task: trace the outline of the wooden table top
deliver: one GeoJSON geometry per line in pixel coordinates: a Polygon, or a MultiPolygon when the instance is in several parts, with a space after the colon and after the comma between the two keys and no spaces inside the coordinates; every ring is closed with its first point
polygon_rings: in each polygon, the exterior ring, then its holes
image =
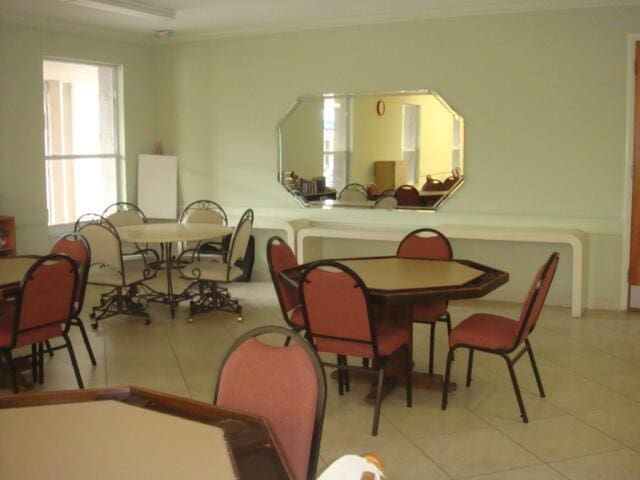
{"type": "MultiPolygon", "coordinates": [[[[369,290],[370,299],[373,303],[392,304],[407,304],[425,301],[446,300],[481,297],[494,290],[508,281],[510,274],[467,260],[455,260],[447,261],[410,258],[386,257],[347,258],[335,260],[354,270],[362,279],[369,290]]],[[[297,286],[304,270],[314,262],[281,272],[281,274],[291,285],[297,286]]]]}
{"type": "Polygon", "coordinates": [[[28,270],[36,261],[38,257],[9,257],[7,258],[0,258],[0,288],[19,284],[28,270]]]}
{"type": "Polygon", "coordinates": [[[206,240],[221,237],[233,232],[233,227],[221,225],[200,223],[159,223],[155,224],[145,224],[125,226],[117,228],[118,233],[122,241],[133,243],[168,243],[206,240]]]}
{"type": "Polygon", "coordinates": [[[207,404],[135,387],[49,392],[0,397],[0,477],[16,480],[37,478],[46,470],[56,478],[75,479],[108,479],[131,480],[144,478],[165,479],[218,479],[222,480],[277,479],[293,479],[266,421],[261,418],[243,414],[207,404]]]}

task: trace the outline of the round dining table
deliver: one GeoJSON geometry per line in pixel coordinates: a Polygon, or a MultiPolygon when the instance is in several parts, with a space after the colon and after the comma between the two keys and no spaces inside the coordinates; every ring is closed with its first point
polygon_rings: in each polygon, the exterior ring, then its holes
{"type": "Polygon", "coordinates": [[[160,244],[162,249],[162,256],[156,268],[165,270],[167,279],[167,287],[166,292],[160,292],[146,285],[144,286],[152,292],[146,296],[148,301],[169,304],[172,318],[175,316],[175,311],[179,303],[184,300],[189,300],[188,291],[175,292],[173,282],[173,271],[181,267],[173,253],[173,244],[184,242],[203,242],[220,238],[233,232],[233,227],[215,224],[193,223],[153,223],[118,227],[117,231],[122,241],[138,244],[160,244]]]}
{"type": "Polygon", "coordinates": [[[0,288],[4,288],[20,284],[24,276],[31,266],[37,261],[38,257],[30,257],[23,256],[19,257],[0,258],[0,288]]]}

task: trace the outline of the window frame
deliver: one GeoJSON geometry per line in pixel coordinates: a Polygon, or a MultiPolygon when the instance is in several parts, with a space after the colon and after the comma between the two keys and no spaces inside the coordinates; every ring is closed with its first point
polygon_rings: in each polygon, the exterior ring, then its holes
{"type": "MultiPolygon", "coordinates": [[[[46,177],[47,161],[74,160],[105,158],[113,158],[115,162],[116,178],[116,201],[122,201],[124,190],[123,180],[124,176],[124,165],[122,165],[122,144],[123,132],[121,128],[121,111],[122,105],[120,100],[122,85],[122,65],[111,63],[51,56],[42,56],[42,62],[43,74],[41,80],[42,84],[43,124],[43,132],[45,141],[44,148],[44,161],[46,198],[49,198],[48,185],[46,177]],[[112,102],[114,146],[113,153],[103,154],[47,155],[48,112],[47,107],[48,103],[47,92],[45,88],[44,65],[48,61],[53,62],[111,68],[112,72],[112,102]]],[[[48,228],[56,230],[74,223],[49,223],[49,217],[47,222],[48,228]]],[[[47,205],[47,213],[50,206],[47,205]]]]}

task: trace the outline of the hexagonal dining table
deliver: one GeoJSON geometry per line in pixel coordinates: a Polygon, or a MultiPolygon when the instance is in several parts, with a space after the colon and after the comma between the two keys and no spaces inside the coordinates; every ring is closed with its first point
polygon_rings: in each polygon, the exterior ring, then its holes
{"type": "MultiPolygon", "coordinates": [[[[334,260],[347,266],[360,276],[367,287],[369,300],[373,308],[373,315],[379,320],[397,323],[411,328],[411,317],[409,309],[412,304],[441,300],[469,299],[482,297],[506,283],[509,278],[509,273],[468,260],[433,260],[417,258],[404,258],[393,256],[379,257],[348,258],[334,260]]],[[[414,371],[413,386],[419,388],[442,388],[442,375],[438,374],[431,375],[426,373],[414,371]]],[[[405,360],[400,359],[389,363],[384,387],[395,387],[394,378],[403,378],[399,371],[404,369],[405,360]]],[[[298,287],[299,281],[305,269],[314,262],[310,262],[281,272],[282,277],[293,286],[298,287]]],[[[369,393],[368,398],[375,398],[375,390],[369,393]]],[[[455,384],[451,383],[449,389],[455,389],[455,384]]]]}

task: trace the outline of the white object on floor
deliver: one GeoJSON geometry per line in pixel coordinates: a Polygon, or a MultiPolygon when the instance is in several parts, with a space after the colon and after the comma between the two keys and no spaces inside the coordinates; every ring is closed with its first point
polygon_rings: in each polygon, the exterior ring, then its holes
{"type": "Polygon", "coordinates": [[[372,473],[371,480],[381,480],[384,476],[380,469],[375,465],[369,462],[363,457],[356,455],[345,455],[332,463],[320,476],[317,480],[362,480],[365,473],[372,473]]]}

